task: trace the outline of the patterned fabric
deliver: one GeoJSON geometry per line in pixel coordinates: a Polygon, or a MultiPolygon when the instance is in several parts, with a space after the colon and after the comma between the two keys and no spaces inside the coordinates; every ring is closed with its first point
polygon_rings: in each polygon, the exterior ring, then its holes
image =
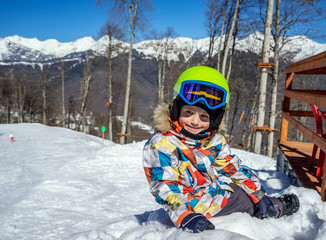
{"type": "Polygon", "coordinates": [[[227,203],[233,189],[228,185],[233,182],[243,189],[255,204],[264,196],[265,192],[260,182],[251,169],[243,165],[240,165],[241,161],[237,156],[231,154],[230,149],[223,136],[215,132],[211,133],[207,133],[207,138],[199,140],[194,140],[183,135],[178,131],[178,127],[174,129],[164,134],[157,133],[145,144],[143,154],[143,164],[146,176],[150,186],[150,190],[158,203],[161,204],[176,226],[180,225],[185,216],[193,212],[205,215],[208,219],[218,213],[227,203]]]}

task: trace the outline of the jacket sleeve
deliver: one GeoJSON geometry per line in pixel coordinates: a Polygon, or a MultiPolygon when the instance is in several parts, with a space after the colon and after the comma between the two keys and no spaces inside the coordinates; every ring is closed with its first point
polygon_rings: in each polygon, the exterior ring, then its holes
{"type": "Polygon", "coordinates": [[[230,178],[230,179],[247,193],[251,200],[255,203],[259,202],[265,194],[265,190],[260,181],[252,170],[248,167],[244,165],[241,165],[241,161],[237,155],[231,154],[230,148],[228,144],[227,145],[223,136],[222,138],[222,144],[216,146],[218,152],[219,152],[212,166],[213,166],[218,173],[230,178]]]}
{"type": "Polygon", "coordinates": [[[143,165],[146,176],[150,186],[150,190],[156,201],[157,202],[162,205],[165,210],[169,215],[173,223],[179,227],[183,219],[193,211],[188,211],[189,196],[183,193],[183,187],[178,164],[178,160],[173,153],[176,147],[168,141],[165,137],[160,137],[163,135],[155,136],[145,144],[143,152],[143,165]]]}

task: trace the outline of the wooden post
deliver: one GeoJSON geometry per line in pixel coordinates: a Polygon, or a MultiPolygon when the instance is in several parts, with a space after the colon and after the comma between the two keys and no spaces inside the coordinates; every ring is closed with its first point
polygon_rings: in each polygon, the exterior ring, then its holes
{"type": "MultiPolygon", "coordinates": [[[[292,85],[294,73],[293,71],[291,74],[287,74],[287,76],[285,84],[285,90],[290,90],[292,89],[292,85]]],[[[290,109],[290,98],[286,97],[284,97],[283,105],[283,109],[282,110],[286,112],[288,112],[290,109]]]]}
{"type": "Polygon", "coordinates": [[[281,142],[285,142],[287,141],[288,125],[288,121],[286,119],[282,118],[281,126],[280,141],[281,142]]]}
{"type": "Polygon", "coordinates": [[[324,161],[324,168],[322,181],[321,186],[321,199],[324,201],[326,201],[326,167],[325,169],[326,165],[326,161],[324,161]]]}
{"type": "MultiPolygon", "coordinates": [[[[285,142],[287,141],[288,125],[288,121],[282,117],[281,128],[280,138],[280,142],[285,142]]],[[[295,72],[291,72],[290,74],[288,73],[286,77],[285,88],[285,90],[289,90],[292,89],[292,84],[294,73],[295,72]]],[[[285,96],[282,105],[282,111],[285,112],[289,112],[290,110],[290,101],[291,99],[285,96]]]]}

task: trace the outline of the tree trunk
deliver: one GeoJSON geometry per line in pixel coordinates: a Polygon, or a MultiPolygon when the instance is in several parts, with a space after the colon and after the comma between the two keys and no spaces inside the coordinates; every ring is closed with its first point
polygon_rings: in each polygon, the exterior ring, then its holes
{"type": "MultiPolygon", "coordinates": [[[[256,69],[256,79],[255,84],[254,95],[252,99],[252,104],[253,102],[251,109],[251,116],[252,118],[250,124],[254,125],[256,125],[256,110],[257,100],[258,90],[259,76],[259,72],[257,68],[256,69]]],[[[253,141],[253,137],[254,131],[251,127],[251,125],[250,125],[249,130],[247,141],[247,149],[249,152],[254,144],[252,141],[253,141]]]]}
{"type": "Polygon", "coordinates": [[[168,53],[167,51],[169,50],[166,50],[163,61],[162,76],[162,87],[161,85],[162,96],[161,103],[165,102],[164,101],[164,89],[166,74],[166,65],[168,61],[168,53]]]}
{"type": "Polygon", "coordinates": [[[11,122],[11,108],[9,104],[9,100],[8,102],[7,109],[7,124],[10,124],[11,122]]]}
{"type": "Polygon", "coordinates": [[[85,126],[86,124],[86,110],[88,98],[88,95],[90,87],[91,73],[91,69],[92,61],[91,56],[88,60],[84,73],[83,81],[81,85],[81,99],[80,118],[81,118],[78,122],[82,124],[81,129],[79,128],[77,129],[85,132],[86,130],[85,126]]]}
{"type": "Polygon", "coordinates": [[[86,104],[84,109],[81,118],[82,116],[82,125],[81,123],[82,128],[82,132],[86,133],[88,132],[87,123],[87,109],[86,104]]]}
{"type": "Polygon", "coordinates": [[[158,61],[158,101],[160,105],[163,101],[163,95],[162,78],[162,58],[160,54],[158,61]]]}
{"type": "MultiPolygon", "coordinates": [[[[264,37],[263,52],[263,63],[267,63],[269,62],[270,50],[270,40],[271,30],[273,11],[274,0],[268,0],[268,5],[266,18],[265,29],[264,37]]],[[[260,93],[259,100],[258,115],[257,126],[262,127],[264,124],[265,115],[266,103],[266,90],[268,73],[268,69],[264,67],[262,69],[260,84],[260,93]]],[[[260,131],[256,131],[255,142],[255,146],[254,151],[256,154],[260,154],[261,150],[262,140],[262,132],[260,131]]]]}
{"type": "Polygon", "coordinates": [[[47,102],[46,98],[47,90],[46,92],[47,88],[46,87],[47,75],[44,71],[43,65],[40,74],[41,81],[42,95],[42,121],[44,125],[47,125],[47,102]]]}
{"type": "Polygon", "coordinates": [[[226,15],[227,3],[228,1],[226,0],[225,3],[223,11],[224,11],[223,13],[223,17],[221,31],[220,39],[218,48],[217,57],[217,70],[220,71],[220,63],[221,51],[223,39],[224,31],[225,19],[226,15]]]}
{"type": "MultiPolygon", "coordinates": [[[[132,31],[130,41],[129,53],[128,62],[128,67],[127,78],[126,87],[125,98],[124,109],[122,127],[121,132],[122,134],[126,134],[127,132],[127,127],[129,111],[129,106],[130,92],[131,78],[132,60],[133,42],[133,37],[134,39],[133,33],[133,29],[132,31]]],[[[120,139],[120,144],[125,144],[126,140],[126,138],[125,136],[121,136],[120,139]]]]}
{"type": "Polygon", "coordinates": [[[231,39],[233,35],[233,31],[236,21],[237,17],[237,13],[239,6],[240,0],[237,0],[233,15],[232,21],[230,29],[226,43],[223,59],[221,71],[221,73],[224,77],[225,73],[225,71],[227,59],[228,57],[229,47],[231,40],[231,39]]]}
{"type": "Polygon", "coordinates": [[[209,0],[211,1],[207,1],[206,5],[208,8],[208,15],[209,35],[209,45],[207,59],[207,65],[210,66],[213,64],[212,60],[213,56],[215,40],[216,40],[217,29],[217,25],[219,18],[218,14],[217,16],[216,5],[217,1],[213,0],[209,0]]]}
{"type": "Polygon", "coordinates": [[[240,14],[240,10],[239,10],[237,15],[237,19],[235,29],[233,34],[232,32],[233,36],[233,42],[232,46],[231,53],[229,61],[228,71],[226,77],[227,82],[229,81],[232,68],[232,62],[235,50],[236,41],[236,37],[238,33],[239,26],[239,22],[240,18],[239,19],[240,14]]]}
{"type": "MultiPolygon", "coordinates": [[[[122,126],[121,133],[126,135],[128,119],[129,111],[129,106],[131,78],[132,62],[132,54],[133,48],[134,34],[135,24],[137,12],[138,2],[138,0],[133,1],[135,2],[134,8],[131,7],[133,6],[129,6],[130,24],[131,29],[130,42],[129,50],[128,65],[128,69],[126,87],[124,110],[122,126]]],[[[123,134],[120,138],[120,144],[125,144],[126,138],[123,134]]]]}
{"type": "Polygon", "coordinates": [[[62,93],[61,97],[62,107],[62,125],[64,128],[66,124],[65,123],[65,96],[64,89],[65,91],[64,78],[64,63],[62,59],[61,62],[61,78],[62,90],[61,95],[62,93]]]}
{"type": "Polygon", "coordinates": [[[84,76],[84,79],[82,85],[81,103],[80,116],[81,119],[78,121],[82,124],[81,129],[78,130],[84,131],[84,118],[86,110],[88,97],[89,87],[89,82],[91,77],[90,75],[88,76],[84,76]]]}
{"type": "Polygon", "coordinates": [[[29,118],[28,122],[31,123],[32,123],[32,107],[33,106],[29,105],[29,118]]]}
{"type": "MultiPolygon", "coordinates": [[[[278,80],[279,72],[279,62],[280,48],[279,44],[280,38],[280,8],[281,0],[276,0],[276,24],[275,28],[276,28],[275,42],[274,57],[275,65],[273,70],[272,87],[272,91],[271,110],[270,114],[269,125],[270,129],[274,129],[275,127],[276,115],[277,93],[278,80]]],[[[274,134],[274,133],[275,132],[269,132],[268,137],[267,156],[271,158],[273,157],[274,134]]]]}
{"type": "Polygon", "coordinates": [[[25,95],[26,89],[25,91],[25,86],[20,85],[18,88],[18,101],[19,117],[19,123],[23,123],[23,111],[24,105],[25,95]]]}
{"type": "Polygon", "coordinates": [[[109,49],[108,58],[108,100],[110,104],[108,107],[108,140],[113,141],[113,128],[112,109],[112,104],[113,100],[112,91],[112,50],[113,52],[112,45],[112,36],[109,36],[109,44],[108,51],[109,49]]]}
{"type": "MultiPolygon", "coordinates": [[[[228,35],[229,36],[227,42],[224,54],[224,57],[222,67],[222,75],[225,76],[225,65],[226,63],[229,50],[229,47],[232,36],[233,38],[233,43],[230,56],[228,68],[228,72],[226,75],[226,79],[228,83],[230,77],[232,66],[232,59],[234,52],[235,46],[235,42],[238,29],[238,23],[240,22],[235,20],[238,19],[239,21],[239,11],[238,13],[239,6],[239,2],[238,0],[236,6],[234,10],[233,18],[230,31],[228,35]],[[235,30],[234,32],[234,28],[235,26],[235,30]],[[235,23],[236,21],[236,25],[235,23]]],[[[226,111],[224,119],[224,123],[223,127],[225,128],[225,132],[227,132],[228,127],[229,113],[229,109],[226,109],[226,111]]]]}

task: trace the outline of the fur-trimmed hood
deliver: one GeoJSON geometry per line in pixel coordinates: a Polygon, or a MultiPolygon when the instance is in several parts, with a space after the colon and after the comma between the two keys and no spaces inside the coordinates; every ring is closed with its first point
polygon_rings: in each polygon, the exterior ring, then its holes
{"type": "Polygon", "coordinates": [[[166,104],[162,104],[158,105],[154,111],[153,118],[153,122],[155,130],[163,133],[164,134],[171,130],[172,130],[171,123],[169,119],[170,113],[170,109],[169,104],[165,103],[166,104]]]}
{"type": "MultiPolygon", "coordinates": [[[[153,121],[154,129],[164,134],[171,130],[172,130],[172,126],[170,120],[169,121],[170,113],[170,108],[169,104],[165,103],[157,106],[154,111],[153,117],[153,121]]],[[[225,125],[223,121],[218,128],[223,132],[225,128],[225,125]]]]}

